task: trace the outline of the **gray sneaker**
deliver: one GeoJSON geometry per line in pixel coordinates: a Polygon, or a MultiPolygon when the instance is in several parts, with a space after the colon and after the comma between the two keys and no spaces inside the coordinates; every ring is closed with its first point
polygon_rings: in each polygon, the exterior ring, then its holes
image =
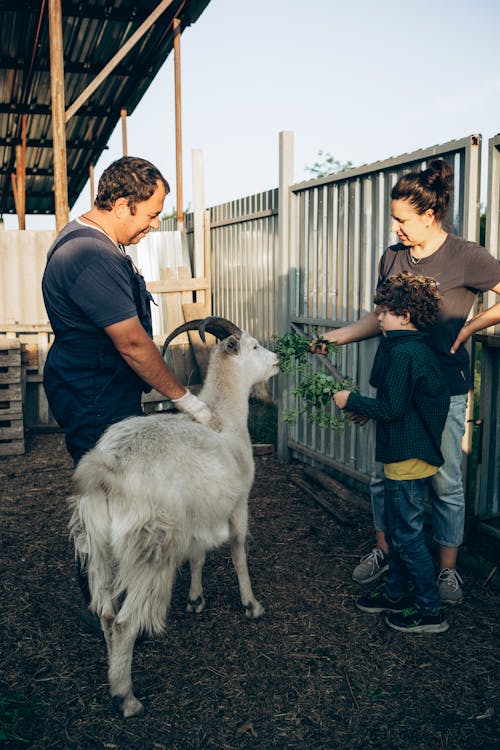
{"type": "Polygon", "coordinates": [[[382,574],[388,570],[388,558],[380,548],[374,547],[370,553],[361,558],[360,562],[355,568],[352,574],[352,579],[361,584],[366,584],[377,580],[382,574]]]}
{"type": "Polygon", "coordinates": [[[461,586],[463,584],[463,580],[455,569],[445,568],[439,572],[437,582],[441,599],[442,605],[452,605],[461,603],[463,599],[463,592],[461,586]]]}

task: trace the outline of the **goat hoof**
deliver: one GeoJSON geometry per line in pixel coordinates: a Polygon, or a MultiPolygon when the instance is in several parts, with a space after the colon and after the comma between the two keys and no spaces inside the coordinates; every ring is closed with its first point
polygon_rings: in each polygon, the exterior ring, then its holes
{"type": "Polygon", "coordinates": [[[117,711],[123,714],[124,718],[129,718],[142,715],[145,710],[142,703],[132,695],[132,696],[123,698],[122,696],[113,696],[112,699],[113,704],[117,711]]]}
{"type": "Polygon", "coordinates": [[[200,613],[204,609],[205,605],[205,600],[202,593],[196,599],[188,598],[186,610],[187,612],[191,612],[200,613]]]}
{"type": "Polygon", "coordinates": [[[254,602],[251,601],[244,605],[245,613],[246,617],[250,619],[258,619],[264,614],[265,610],[263,606],[259,602],[255,600],[254,602]]]}

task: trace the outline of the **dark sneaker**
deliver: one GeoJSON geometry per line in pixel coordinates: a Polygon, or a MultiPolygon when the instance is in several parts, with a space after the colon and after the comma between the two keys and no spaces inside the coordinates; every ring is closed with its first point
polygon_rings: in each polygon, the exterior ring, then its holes
{"type": "Polygon", "coordinates": [[[414,602],[414,598],[408,595],[396,599],[392,599],[385,594],[383,588],[373,591],[368,595],[357,598],[355,602],[356,607],[362,611],[367,613],[376,614],[389,611],[389,612],[398,613],[402,612],[414,602]]]}
{"type": "Polygon", "coordinates": [[[463,580],[455,569],[446,568],[440,571],[437,581],[442,604],[447,605],[452,605],[461,603],[463,599],[463,594],[461,586],[463,585],[463,580]]]}
{"type": "Polygon", "coordinates": [[[392,628],[401,632],[420,633],[438,633],[445,632],[449,627],[449,623],[444,619],[444,615],[441,609],[434,613],[425,613],[417,603],[409,607],[402,612],[388,612],[385,617],[386,623],[392,628]]]}
{"type": "Polygon", "coordinates": [[[352,575],[352,579],[358,583],[365,584],[375,581],[384,573],[388,570],[388,558],[380,548],[374,547],[372,551],[363,557],[353,571],[352,575]]]}

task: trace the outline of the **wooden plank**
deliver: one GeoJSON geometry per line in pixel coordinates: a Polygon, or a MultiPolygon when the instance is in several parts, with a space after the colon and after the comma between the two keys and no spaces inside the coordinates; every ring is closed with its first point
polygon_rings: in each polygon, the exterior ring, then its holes
{"type": "MultiPolygon", "coordinates": [[[[178,277],[180,280],[191,279],[191,270],[186,266],[179,266],[177,269],[178,277]]],[[[184,304],[189,304],[193,302],[193,291],[184,291],[180,293],[180,297],[181,309],[184,304]]],[[[182,323],[185,320],[182,309],[182,323]]]]}
{"type": "Polygon", "coordinates": [[[4,367],[0,366],[0,384],[19,383],[21,382],[21,366],[19,365],[18,367],[12,366],[4,367]]]}
{"type": "Polygon", "coordinates": [[[0,326],[0,331],[8,332],[21,333],[37,333],[41,331],[44,332],[49,333],[53,332],[50,326],[46,324],[23,324],[15,323],[17,324],[2,323],[0,326]]]}
{"type": "Polygon", "coordinates": [[[335,496],[337,496],[344,501],[363,510],[370,511],[370,501],[366,498],[343,485],[333,478],[316,468],[305,466],[303,472],[307,479],[321,485],[322,487],[335,496]]]}
{"type": "Polygon", "coordinates": [[[13,455],[21,455],[25,453],[25,443],[23,438],[19,440],[0,441],[0,456],[13,455]]]}
{"type": "MultiPolygon", "coordinates": [[[[16,338],[12,338],[4,336],[0,336],[0,373],[5,374],[6,371],[12,368],[21,368],[21,342],[16,338]]],[[[12,380],[8,380],[0,377],[0,382],[13,382],[12,380]]],[[[20,380],[20,376],[16,379],[20,380]]]]}
{"type": "Polygon", "coordinates": [[[178,279],[151,281],[146,282],[147,289],[152,293],[163,293],[178,292],[193,291],[208,290],[209,288],[208,282],[206,278],[190,278],[185,280],[178,279]]]}
{"type": "Polygon", "coordinates": [[[310,496],[324,509],[340,524],[346,526],[352,526],[353,522],[342,514],[320,495],[312,490],[307,483],[299,478],[295,478],[293,482],[310,496]]]}
{"type": "Polygon", "coordinates": [[[19,350],[20,352],[21,347],[21,343],[17,338],[10,336],[5,336],[1,335],[0,338],[0,350],[2,351],[19,350]]]}
{"type": "Polygon", "coordinates": [[[21,367],[21,349],[4,349],[0,348],[0,368],[13,367],[21,367]]]}
{"type": "MultiPolygon", "coordinates": [[[[176,376],[184,385],[190,385],[199,380],[198,370],[189,343],[188,335],[183,331],[170,345],[165,356],[165,360],[176,376]]],[[[167,330],[171,331],[184,322],[183,314],[178,289],[163,295],[161,302],[165,317],[164,324],[167,330]]],[[[162,283],[169,284],[173,280],[174,272],[172,268],[161,268],[162,283]]],[[[164,396],[158,394],[159,398],[149,397],[143,399],[143,403],[149,403],[154,400],[161,401],[165,400],[164,396]]],[[[157,341],[161,350],[165,336],[161,342],[157,341]]]]}
{"type": "Polygon", "coordinates": [[[12,400],[3,398],[0,391],[0,421],[5,420],[3,419],[18,418],[16,419],[22,418],[22,400],[12,400]]]}
{"type": "Polygon", "coordinates": [[[0,401],[10,400],[13,401],[21,401],[22,397],[21,382],[16,382],[14,383],[8,383],[0,384],[0,401]]]}
{"type": "MultiPolygon", "coordinates": [[[[198,332],[194,330],[188,332],[190,342],[199,371],[202,383],[205,379],[211,350],[216,342],[216,338],[210,334],[206,334],[206,343],[203,343],[198,332]]],[[[201,303],[184,303],[182,308],[186,322],[197,319],[207,317],[207,311],[205,305],[201,303]]]]}
{"type": "Polygon", "coordinates": [[[22,419],[14,419],[4,418],[0,414],[0,440],[5,440],[20,439],[24,437],[24,425],[22,419]]]}

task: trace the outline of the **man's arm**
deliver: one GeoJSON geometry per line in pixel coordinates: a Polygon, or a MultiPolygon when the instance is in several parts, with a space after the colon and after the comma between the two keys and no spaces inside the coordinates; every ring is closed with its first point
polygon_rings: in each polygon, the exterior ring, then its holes
{"type": "Polygon", "coordinates": [[[104,329],[121,355],[134,372],[142,379],[169,399],[177,399],[185,395],[186,389],[178,380],[174,374],[165,363],[157,347],[147,334],[136,316],[108,326],[104,329]]]}

